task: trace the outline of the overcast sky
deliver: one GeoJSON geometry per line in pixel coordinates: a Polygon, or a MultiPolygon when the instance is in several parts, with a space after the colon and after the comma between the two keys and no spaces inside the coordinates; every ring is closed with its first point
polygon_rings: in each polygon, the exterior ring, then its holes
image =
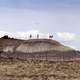
{"type": "MultiPolygon", "coordinates": [[[[50,33],[55,34],[57,32],[67,32],[77,34],[75,35],[80,35],[80,0],[0,0],[0,30],[3,31],[14,32],[12,33],[16,32],[20,32],[20,31],[24,32],[32,30],[37,30],[41,32],[42,33],[50,33]]],[[[79,48],[80,48],[80,44],[79,46],[80,40],[75,39],[77,40],[72,41],[74,42],[68,43],[70,44],[78,47],[79,48]]],[[[60,38],[59,40],[61,40],[60,38]]]]}

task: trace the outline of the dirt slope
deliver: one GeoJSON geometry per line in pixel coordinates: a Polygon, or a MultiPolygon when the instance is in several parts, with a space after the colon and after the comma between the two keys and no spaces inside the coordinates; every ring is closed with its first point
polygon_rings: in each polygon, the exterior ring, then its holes
{"type": "Polygon", "coordinates": [[[6,52],[10,50],[10,52],[12,47],[12,51],[15,52],[21,52],[26,53],[39,52],[52,51],[52,50],[61,51],[66,51],[73,50],[69,47],[65,46],[54,40],[46,39],[38,39],[24,40],[10,39],[0,39],[0,48],[1,52],[2,50],[6,51],[6,52]]]}

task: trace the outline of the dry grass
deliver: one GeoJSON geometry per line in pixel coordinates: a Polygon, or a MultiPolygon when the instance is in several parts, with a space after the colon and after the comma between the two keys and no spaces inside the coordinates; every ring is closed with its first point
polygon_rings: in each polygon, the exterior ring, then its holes
{"type": "Polygon", "coordinates": [[[1,60],[0,65],[0,80],[80,80],[80,63],[78,62],[53,62],[45,61],[33,60],[29,60],[23,61],[15,59],[17,60],[12,60],[8,59],[6,60],[1,60]]]}

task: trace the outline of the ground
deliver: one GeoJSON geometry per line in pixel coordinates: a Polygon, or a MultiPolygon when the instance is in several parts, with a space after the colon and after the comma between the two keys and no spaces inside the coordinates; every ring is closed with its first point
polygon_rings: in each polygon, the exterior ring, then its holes
{"type": "Polygon", "coordinates": [[[70,61],[66,62],[65,61],[63,62],[53,62],[45,61],[33,60],[29,60],[23,61],[25,60],[20,60],[14,59],[16,60],[8,59],[1,59],[0,64],[0,80],[80,80],[80,63],[79,61],[75,61],[71,62],[72,61],[68,62],[70,61]]]}

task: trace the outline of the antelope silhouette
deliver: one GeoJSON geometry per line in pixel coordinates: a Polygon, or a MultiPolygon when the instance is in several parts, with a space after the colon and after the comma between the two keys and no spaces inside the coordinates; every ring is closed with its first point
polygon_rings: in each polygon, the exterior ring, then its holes
{"type": "Polygon", "coordinates": [[[29,37],[30,37],[31,40],[32,36],[31,33],[29,37]]]}
{"type": "Polygon", "coordinates": [[[37,34],[37,40],[39,38],[39,34],[37,34]]]}
{"type": "Polygon", "coordinates": [[[49,35],[49,38],[53,38],[53,35],[49,35]]]}

